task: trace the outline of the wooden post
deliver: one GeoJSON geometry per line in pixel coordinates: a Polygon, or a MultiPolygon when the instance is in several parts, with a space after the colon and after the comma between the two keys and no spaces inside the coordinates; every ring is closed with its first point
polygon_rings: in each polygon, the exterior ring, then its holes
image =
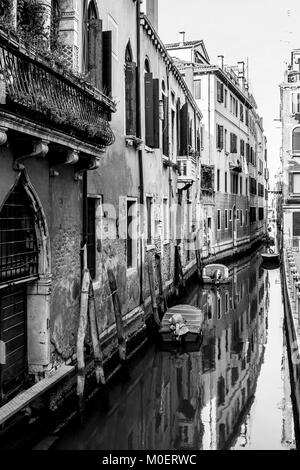
{"type": "Polygon", "coordinates": [[[84,342],[86,331],[88,319],[88,298],[89,292],[90,276],[89,271],[86,267],[83,272],[83,276],[81,292],[81,298],[80,311],[79,324],[77,336],[77,370],[78,368],[77,376],[77,392],[79,399],[79,407],[82,414],[84,411],[84,398],[85,376],[85,370],[84,347],[84,342]]]}
{"type": "Polygon", "coordinates": [[[101,348],[99,339],[99,335],[96,317],[96,305],[94,292],[92,280],[90,280],[89,299],[89,314],[90,328],[93,347],[94,355],[95,367],[96,381],[99,386],[100,382],[104,385],[106,382],[104,373],[103,362],[103,356],[101,348]]]}
{"type": "Polygon", "coordinates": [[[174,285],[176,292],[177,297],[179,294],[180,276],[179,272],[178,255],[178,246],[175,246],[175,250],[174,255],[175,253],[174,266],[174,285]]]}
{"type": "Polygon", "coordinates": [[[161,258],[159,254],[157,252],[155,255],[157,272],[158,276],[159,288],[160,301],[161,309],[162,314],[164,314],[168,307],[167,304],[166,295],[165,297],[163,286],[162,272],[161,265],[161,258]]]}
{"type": "Polygon", "coordinates": [[[118,339],[119,349],[119,355],[121,362],[126,362],[126,342],[124,332],[123,321],[120,300],[117,291],[117,286],[115,276],[112,270],[109,267],[107,271],[110,288],[112,295],[112,299],[113,303],[116,322],[117,335],[118,339]]]}
{"type": "Polygon", "coordinates": [[[152,303],[152,307],[154,319],[157,325],[160,326],[160,322],[161,323],[159,318],[157,306],[155,289],[153,265],[149,258],[148,267],[148,271],[149,283],[151,299],[152,303]]]}
{"type": "Polygon", "coordinates": [[[298,322],[298,331],[300,328],[300,290],[298,290],[297,299],[297,306],[298,322]]]}
{"type": "Polygon", "coordinates": [[[195,245],[195,252],[196,256],[197,268],[198,277],[201,282],[202,278],[202,265],[201,256],[201,252],[197,245],[197,238],[195,235],[195,241],[194,239],[195,245]]]}
{"type": "Polygon", "coordinates": [[[177,297],[179,294],[179,287],[181,286],[185,287],[185,281],[184,279],[182,266],[179,248],[178,244],[176,247],[175,245],[175,276],[174,283],[176,291],[176,293],[177,297]]]}
{"type": "Polygon", "coordinates": [[[181,261],[180,250],[178,246],[178,262],[179,272],[181,280],[181,284],[184,288],[185,286],[185,281],[183,273],[182,263],[181,261]]]}

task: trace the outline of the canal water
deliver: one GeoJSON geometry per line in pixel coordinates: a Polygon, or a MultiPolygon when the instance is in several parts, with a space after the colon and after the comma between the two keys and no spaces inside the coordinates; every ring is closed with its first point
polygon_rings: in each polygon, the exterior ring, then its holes
{"type": "Polygon", "coordinates": [[[164,352],[157,346],[149,346],[130,367],[130,379],[109,387],[109,406],[104,406],[103,396],[97,395],[88,413],[85,426],[70,422],[57,436],[51,449],[118,450],[137,449],[154,450],[175,450],[184,449],[201,450],[230,449],[234,450],[253,449],[294,449],[295,445],[289,375],[283,327],[283,311],[279,270],[267,271],[262,268],[260,252],[238,262],[230,268],[230,283],[216,289],[191,287],[182,302],[202,308],[205,318],[203,343],[199,351],[173,350],[164,352]]]}

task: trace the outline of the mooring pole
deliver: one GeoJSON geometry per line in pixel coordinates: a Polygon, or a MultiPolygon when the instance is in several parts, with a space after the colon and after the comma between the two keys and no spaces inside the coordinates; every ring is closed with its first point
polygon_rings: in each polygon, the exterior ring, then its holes
{"type": "Polygon", "coordinates": [[[119,298],[117,291],[117,285],[114,273],[113,273],[112,269],[108,268],[107,272],[112,298],[114,309],[116,323],[117,335],[119,347],[119,356],[121,362],[125,362],[127,358],[126,355],[126,340],[125,338],[123,322],[121,306],[119,298]]]}

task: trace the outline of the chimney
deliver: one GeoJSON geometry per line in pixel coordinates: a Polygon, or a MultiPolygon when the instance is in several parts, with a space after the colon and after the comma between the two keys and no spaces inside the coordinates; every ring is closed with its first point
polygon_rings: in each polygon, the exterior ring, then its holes
{"type": "Polygon", "coordinates": [[[245,85],[245,63],[243,61],[239,61],[241,62],[238,62],[238,77],[239,85],[241,89],[244,89],[245,85]]]}
{"type": "Polygon", "coordinates": [[[158,30],[158,0],[147,0],[146,3],[146,14],[150,21],[156,31],[158,30]]]}
{"type": "Polygon", "coordinates": [[[224,67],[224,56],[222,55],[218,55],[218,64],[219,68],[223,69],[224,67]]]}
{"type": "Polygon", "coordinates": [[[179,34],[181,35],[180,42],[180,46],[183,46],[185,42],[185,36],[186,32],[184,31],[180,31],[179,34]]]}

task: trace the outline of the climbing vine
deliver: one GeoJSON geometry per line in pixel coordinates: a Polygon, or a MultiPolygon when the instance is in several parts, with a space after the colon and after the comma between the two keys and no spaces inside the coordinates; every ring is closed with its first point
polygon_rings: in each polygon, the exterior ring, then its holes
{"type": "Polygon", "coordinates": [[[35,0],[18,0],[17,13],[17,22],[18,34],[24,41],[29,43],[37,47],[41,47],[46,42],[47,38],[47,33],[45,30],[45,7],[41,4],[35,0]]]}

